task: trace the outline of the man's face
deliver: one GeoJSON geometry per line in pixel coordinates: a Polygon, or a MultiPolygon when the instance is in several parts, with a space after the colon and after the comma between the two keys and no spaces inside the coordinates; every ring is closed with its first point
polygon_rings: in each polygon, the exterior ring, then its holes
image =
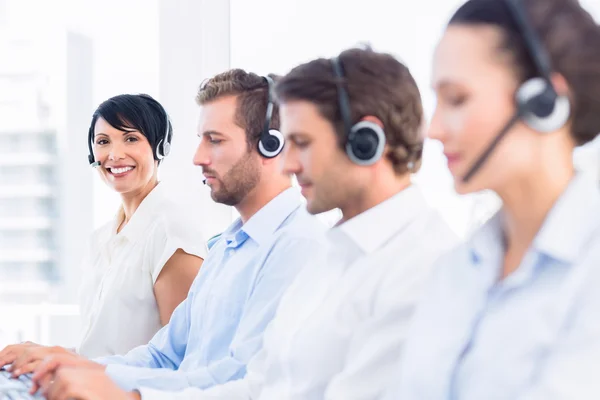
{"type": "Polygon", "coordinates": [[[236,96],[224,96],[201,106],[198,128],[198,134],[200,141],[194,157],[194,164],[201,167],[206,180],[206,184],[211,188],[211,197],[216,202],[232,206],[239,204],[257,185],[261,177],[261,158],[248,144],[246,133],[244,129],[235,123],[237,100],[236,96]]]}
{"type": "Polygon", "coordinates": [[[357,173],[356,167],[340,149],[334,127],[329,121],[323,118],[314,104],[306,101],[290,101],[280,105],[281,125],[281,130],[286,139],[286,146],[284,154],[284,173],[295,174],[302,189],[302,193],[307,201],[307,210],[312,214],[316,214],[342,207],[346,202],[351,201],[357,189],[356,181],[352,179],[353,174],[357,173]]]}

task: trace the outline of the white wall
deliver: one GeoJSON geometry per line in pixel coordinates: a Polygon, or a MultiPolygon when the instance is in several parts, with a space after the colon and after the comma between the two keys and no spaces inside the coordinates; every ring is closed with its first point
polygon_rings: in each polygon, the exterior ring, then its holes
{"type": "MultiPolygon", "coordinates": [[[[146,93],[160,100],[159,91],[159,65],[158,0],[105,0],[101,1],[89,0],[67,0],[71,2],[69,23],[75,25],[86,25],[94,44],[94,70],[93,101],[95,109],[102,101],[116,95],[126,93],[146,93]]],[[[103,183],[96,172],[89,167],[90,179],[94,179],[94,227],[98,227],[113,217],[121,199],[103,183]]],[[[86,165],[86,157],[82,157],[82,166],[86,165]]]]}
{"type": "Polygon", "coordinates": [[[216,204],[210,197],[210,189],[202,184],[201,168],[193,165],[192,160],[199,141],[197,134],[197,122],[199,108],[195,102],[198,87],[203,80],[229,68],[229,0],[214,1],[208,0],[159,0],[159,98],[170,112],[175,132],[171,155],[165,160],[165,164],[161,167],[161,178],[171,194],[181,205],[187,209],[191,219],[202,228],[206,239],[224,230],[232,221],[232,207],[216,204]]]}
{"type": "MultiPolygon", "coordinates": [[[[172,1],[160,0],[109,0],[100,2],[87,0],[89,6],[80,7],[79,18],[87,18],[94,39],[95,49],[94,99],[96,105],[110,97],[123,93],[148,93],[161,102],[170,114],[174,129],[174,137],[171,155],[166,158],[160,169],[159,178],[169,189],[170,195],[189,210],[191,218],[202,227],[206,239],[224,229],[232,220],[231,208],[214,204],[207,188],[203,187],[200,168],[192,166],[192,156],[197,145],[196,128],[198,108],[194,100],[197,89],[203,79],[229,68],[229,1],[185,0],[172,1]]],[[[94,226],[98,227],[113,217],[121,199],[95,176],[94,195],[94,226]]]]}

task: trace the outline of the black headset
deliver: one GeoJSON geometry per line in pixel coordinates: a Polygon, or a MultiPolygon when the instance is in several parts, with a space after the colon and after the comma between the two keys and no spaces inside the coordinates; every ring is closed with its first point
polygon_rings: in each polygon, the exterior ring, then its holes
{"type": "Polygon", "coordinates": [[[338,104],[345,132],[346,138],[345,150],[351,161],[359,165],[372,165],[382,157],[386,142],[386,138],[383,128],[379,125],[370,121],[360,121],[356,124],[352,124],[351,119],[351,113],[349,97],[343,84],[344,78],[344,72],[340,61],[338,57],[333,57],[331,61],[335,77],[338,96],[338,104]]]}
{"type": "Polygon", "coordinates": [[[272,92],[274,84],[273,80],[270,77],[266,76],[262,78],[267,82],[267,107],[264,126],[257,145],[259,154],[266,158],[273,158],[280,154],[284,146],[285,142],[283,135],[276,129],[270,129],[271,120],[274,108],[274,104],[272,96],[272,92]]]}
{"type": "MultiPolygon", "coordinates": [[[[165,132],[154,149],[154,156],[156,160],[160,161],[169,155],[171,150],[172,132],[172,126],[168,114],[164,108],[160,103],[149,96],[141,95],[140,96],[156,105],[165,118],[166,128],[165,132]]],[[[101,161],[96,161],[93,152],[94,127],[92,125],[88,132],[88,149],[89,151],[88,160],[91,166],[96,167],[101,165],[101,161]]]]}
{"type": "Polygon", "coordinates": [[[552,86],[551,77],[553,70],[551,64],[550,57],[529,22],[525,11],[520,0],[503,0],[517,27],[525,43],[527,52],[531,57],[537,72],[538,76],[529,79],[520,85],[515,94],[516,112],[494,139],[488,147],[476,161],[464,177],[462,181],[466,182],[472,178],[491,154],[499,142],[510,130],[516,122],[521,121],[534,130],[544,134],[558,130],[566,124],[570,117],[571,108],[569,98],[565,95],[559,95],[552,86]]]}
{"type": "Polygon", "coordinates": [[[516,92],[516,103],[522,121],[535,130],[543,133],[555,131],[565,125],[570,116],[570,103],[568,97],[564,95],[559,96],[552,85],[551,76],[553,71],[549,56],[528,20],[520,0],[504,0],[512,15],[523,38],[539,75],[524,82],[516,92]]]}
{"type": "Polygon", "coordinates": [[[172,128],[169,116],[164,107],[157,102],[165,116],[166,131],[165,131],[164,135],[158,143],[156,147],[155,153],[156,159],[160,161],[169,155],[171,151],[172,132],[172,128]]]}
{"type": "Polygon", "coordinates": [[[88,134],[88,148],[89,152],[88,157],[89,164],[93,167],[101,166],[99,165],[102,164],[98,161],[95,161],[95,158],[93,152],[93,139],[94,134],[93,133],[94,128],[92,125],[89,129],[88,134]]]}

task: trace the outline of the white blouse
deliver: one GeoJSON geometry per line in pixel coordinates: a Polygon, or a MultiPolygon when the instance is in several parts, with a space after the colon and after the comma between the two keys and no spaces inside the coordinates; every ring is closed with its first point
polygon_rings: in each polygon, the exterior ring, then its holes
{"type": "Polygon", "coordinates": [[[93,233],[83,267],[80,291],[80,310],[82,318],[81,340],[76,352],[89,358],[127,353],[132,348],[147,343],[162,326],[154,293],[154,285],[164,265],[178,249],[204,259],[206,255],[206,243],[197,227],[186,216],[178,205],[167,199],[160,183],[144,199],[130,220],[120,232],[116,232],[122,218],[122,209],[114,219],[93,233]]]}

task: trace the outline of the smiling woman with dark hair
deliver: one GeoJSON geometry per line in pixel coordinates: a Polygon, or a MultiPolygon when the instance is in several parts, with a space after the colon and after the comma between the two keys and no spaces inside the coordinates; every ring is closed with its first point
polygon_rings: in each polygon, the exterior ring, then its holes
{"type": "MultiPolygon", "coordinates": [[[[87,357],[94,357],[123,354],[137,346],[147,343],[160,328],[168,323],[172,312],[185,298],[205,256],[205,243],[196,227],[192,226],[177,205],[168,200],[158,179],[158,165],[169,154],[172,130],[168,115],[162,106],[149,95],[126,95],[115,96],[101,104],[93,115],[88,134],[89,160],[106,184],[121,196],[122,203],[114,219],[93,233],[83,267],[83,280],[80,290],[80,310],[83,322],[80,342],[77,352],[87,357]]],[[[45,347],[30,343],[8,346],[0,352],[0,367],[12,363],[12,370],[17,375],[29,372],[47,355],[68,350],[55,347],[45,347]]]]}

